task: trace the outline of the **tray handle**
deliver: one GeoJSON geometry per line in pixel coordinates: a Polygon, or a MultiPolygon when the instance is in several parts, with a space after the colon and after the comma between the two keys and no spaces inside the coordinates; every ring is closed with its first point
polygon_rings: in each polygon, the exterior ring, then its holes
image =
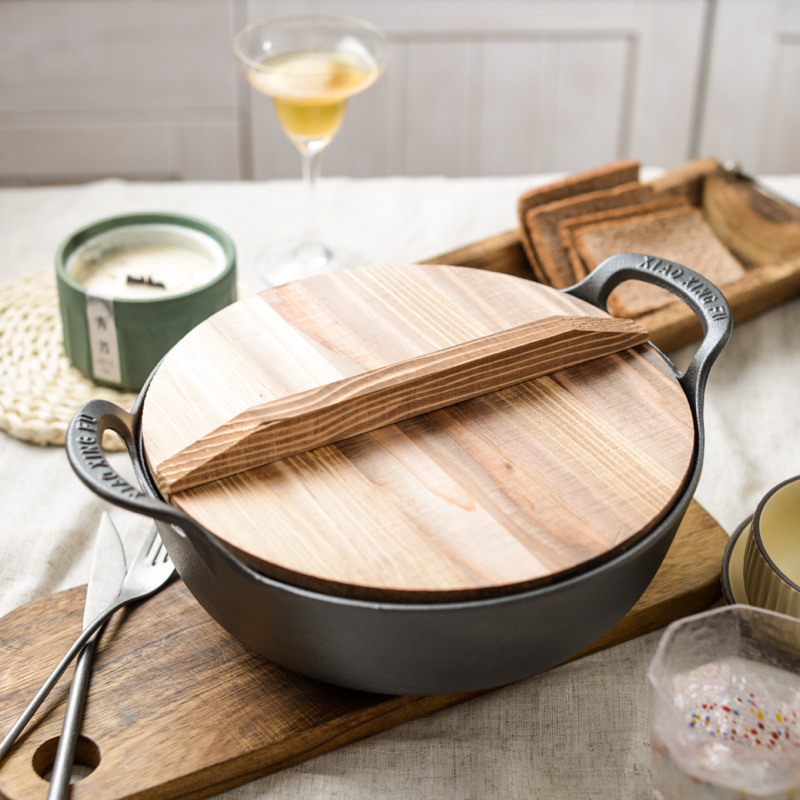
{"type": "Polygon", "coordinates": [[[563,292],[607,311],[607,299],[615,288],[626,280],[635,279],[650,283],[670,291],[690,307],[702,325],[704,336],[686,370],[682,373],[666,355],[656,348],[671,367],[694,409],[697,425],[700,430],[705,389],[711,367],[729,339],[732,328],[732,314],[728,303],[720,290],[704,277],[689,268],[668,260],[643,254],[625,253],[609,257],[589,273],[588,277],[563,292]]]}

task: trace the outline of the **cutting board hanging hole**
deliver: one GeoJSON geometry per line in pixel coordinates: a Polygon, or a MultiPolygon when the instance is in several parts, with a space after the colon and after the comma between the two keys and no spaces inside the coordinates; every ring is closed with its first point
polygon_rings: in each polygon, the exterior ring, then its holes
{"type": "MultiPolygon", "coordinates": [[[[91,739],[83,735],[79,735],[76,744],[73,764],[70,776],[70,784],[75,783],[89,776],[99,766],[101,759],[101,752],[99,746],[91,739]]],[[[35,772],[44,780],[49,782],[54,765],[60,737],[53,737],[40,745],[36,750],[32,759],[32,765],[35,772]]]]}

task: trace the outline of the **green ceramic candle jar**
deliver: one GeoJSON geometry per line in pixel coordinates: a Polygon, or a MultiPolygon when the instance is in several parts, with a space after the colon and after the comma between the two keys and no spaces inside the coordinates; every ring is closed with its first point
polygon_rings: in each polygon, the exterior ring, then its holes
{"type": "Polygon", "coordinates": [[[137,392],[166,352],[194,327],[236,299],[236,253],[231,237],[215,226],[195,218],[169,213],[139,213],[103,219],[75,232],[59,246],[55,256],[56,279],[66,355],[72,364],[83,374],[99,384],[137,392]]]}

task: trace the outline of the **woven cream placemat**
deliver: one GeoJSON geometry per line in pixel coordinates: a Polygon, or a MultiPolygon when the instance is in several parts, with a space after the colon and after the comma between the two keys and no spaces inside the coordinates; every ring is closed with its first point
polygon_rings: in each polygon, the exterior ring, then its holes
{"type": "MultiPolygon", "coordinates": [[[[0,288],[0,429],[18,439],[42,445],[63,445],[69,423],[81,405],[90,399],[99,398],[107,399],[126,409],[131,409],[137,394],[122,392],[98,385],[87,379],[72,366],[64,353],[61,323],[54,274],[50,269],[19,279],[0,288]]],[[[124,449],[117,435],[107,433],[102,444],[107,449],[116,450],[124,449]]]]}

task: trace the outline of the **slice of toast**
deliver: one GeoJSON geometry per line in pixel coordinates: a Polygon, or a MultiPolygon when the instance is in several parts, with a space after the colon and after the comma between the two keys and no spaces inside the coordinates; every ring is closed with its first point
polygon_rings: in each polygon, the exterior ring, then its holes
{"type": "Polygon", "coordinates": [[[525,217],[528,211],[540,205],[575,195],[607,188],[638,180],[640,164],[637,160],[622,160],[583,172],[572,174],[559,181],[531,189],[520,196],[518,202],[518,214],[521,226],[522,243],[534,274],[538,280],[543,281],[544,277],[530,237],[527,231],[525,217]]]}
{"type": "Polygon", "coordinates": [[[675,195],[665,197],[634,205],[629,205],[567,218],[558,222],[557,229],[560,243],[569,260],[571,269],[576,281],[586,277],[588,270],[578,254],[574,239],[575,230],[590,225],[608,220],[628,218],[634,216],[674,208],[689,209],[693,207],[684,196],[675,195]]]}
{"type": "MultiPolygon", "coordinates": [[[[745,276],[744,267],[722,244],[706,222],[700,210],[676,208],[632,217],[595,223],[574,231],[574,238],[581,257],[588,269],[592,269],[612,254],[628,252],[640,253],[668,259],[697,271],[720,288],[745,276]]],[[[655,286],[639,281],[628,281],[616,288],[609,299],[609,311],[616,316],[636,317],[657,310],[675,299],[673,295],[655,286]]]]}
{"type": "Polygon", "coordinates": [[[652,199],[654,195],[653,189],[636,182],[631,182],[609,189],[599,190],[570,197],[539,206],[528,211],[525,218],[528,231],[546,283],[560,289],[570,286],[577,280],[558,234],[558,222],[573,216],[641,203],[652,199]]]}

